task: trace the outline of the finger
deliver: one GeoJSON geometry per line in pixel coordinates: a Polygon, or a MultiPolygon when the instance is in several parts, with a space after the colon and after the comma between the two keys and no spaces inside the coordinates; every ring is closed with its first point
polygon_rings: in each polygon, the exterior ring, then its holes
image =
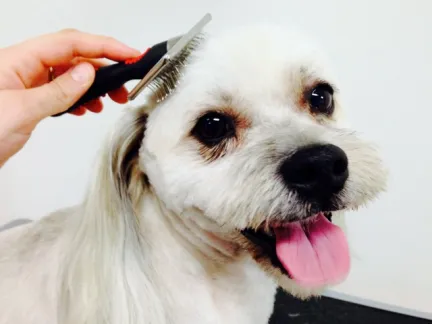
{"type": "Polygon", "coordinates": [[[52,81],[39,87],[26,90],[26,99],[29,107],[35,115],[37,117],[41,119],[51,115],[66,111],[70,107],[87,91],[94,79],[95,71],[92,65],[88,63],[81,63],[52,81]]]}
{"type": "Polygon", "coordinates": [[[133,49],[118,41],[110,37],[90,34],[72,30],[68,30],[38,37],[13,46],[7,49],[7,58],[11,67],[20,78],[23,84],[26,88],[30,87],[36,77],[44,73],[48,67],[62,65],[66,64],[76,57],[93,58],[106,58],[115,61],[122,61],[140,54],[139,50],[133,49]]]}
{"type": "Polygon", "coordinates": [[[100,113],[103,109],[103,104],[101,100],[99,99],[95,99],[85,104],[85,108],[90,111],[94,113],[100,113]]]}
{"type": "Polygon", "coordinates": [[[117,61],[125,60],[141,53],[137,50],[132,48],[111,37],[86,33],[75,30],[66,30],[51,34],[42,36],[29,41],[25,46],[33,54],[46,66],[53,66],[61,64],[71,60],[76,57],[93,58],[106,58],[117,61]]]}
{"type": "MultiPolygon", "coordinates": [[[[109,64],[110,63],[100,59],[91,59],[83,58],[79,57],[74,59],[68,63],[61,65],[53,67],[52,78],[56,78],[63,74],[69,70],[74,66],[79,64],[85,62],[92,64],[95,69],[98,69],[109,64]]],[[[53,80],[50,77],[50,73],[47,67],[42,74],[37,78],[32,81],[31,87],[37,87],[42,85],[53,80]]]]}
{"type": "Polygon", "coordinates": [[[64,64],[53,66],[52,67],[54,70],[54,77],[57,77],[62,74],[66,72],[72,67],[81,63],[85,62],[91,64],[96,69],[100,68],[109,64],[109,63],[104,60],[100,59],[92,59],[80,57],[77,57],[64,64]]]}
{"type": "Polygon", "coordinates": [[[86,112],[86,108],[82,106],[79,107],[70,112],[70,114],[77,116],[81,116],[85,114],[86,112]]]}
{"type": "Polygon", "coordinates": [[[108,93],[109,97],[114,101],[121,104],[129,102],[128,101],[128,92],[126,88],[125,87],[121,87],[121,88],[115,90],[108,93]]]}

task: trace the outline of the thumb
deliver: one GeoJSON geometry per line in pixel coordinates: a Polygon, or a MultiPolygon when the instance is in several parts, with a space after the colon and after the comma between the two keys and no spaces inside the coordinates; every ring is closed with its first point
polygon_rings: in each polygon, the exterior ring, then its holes
{"type": "Polygon", "coordinates": [[[90,88],[95,76],[95,71],[93,66],[90,63],[84,62],[75,66],[49,83],[45,84],[42,86],[30,90],[28,98],[34,107],[34,111],[40,118],[44,118],[67,110],[71,106],[90,88]]]}

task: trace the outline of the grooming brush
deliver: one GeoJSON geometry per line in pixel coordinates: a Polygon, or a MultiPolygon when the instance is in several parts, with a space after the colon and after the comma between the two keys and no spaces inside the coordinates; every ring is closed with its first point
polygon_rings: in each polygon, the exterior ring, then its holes
{"type": "Polygon", "coordinates": [[[175,86],[172,75],[178,73],[178,66],[182,65],[191,52],[199,42],[198,36],[203,28],[212,18],[210,14],[207,14],[184,35],[175,37],[150,47],[139,56],[128,60],[99,68],[96,72],[94,82],[84,95],[72,106],[67,110],[52,116],[56,117],[72,111],[92,100],[103,96],[109,92],[119,88],[129,81],[134,80],[141,80],[131,91],[128,95],[128,100],[134,100],[147,86],[156,93],[157,96],[163,94],[166,96],[175,86]]]}

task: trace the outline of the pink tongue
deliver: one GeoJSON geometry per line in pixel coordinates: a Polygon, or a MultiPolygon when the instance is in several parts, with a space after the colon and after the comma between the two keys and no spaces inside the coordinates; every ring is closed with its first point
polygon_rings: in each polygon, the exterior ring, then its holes
{"type": "Polygon", "coordinates": [[[313,288],[325,285],[336,284],[345,279],[349,272],[350,264],[348,245],[344,234],[340,228],[333,224],[321,213],[312,222],[306,225],[304,229],[300,223],[291,223],[287,227],[275,229],[276,239],[276,252],[279,260],[294,281],[303,286],[313,288]]]}

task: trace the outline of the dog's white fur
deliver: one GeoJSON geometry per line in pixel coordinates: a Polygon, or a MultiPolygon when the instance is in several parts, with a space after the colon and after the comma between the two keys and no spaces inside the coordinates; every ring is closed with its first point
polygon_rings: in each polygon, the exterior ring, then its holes
{"type": "Polygon", "coordinates": [[[339,199],[345,209],[354,209],[373,199],[384,187],[386,178],[380,160],[372,146],[360,140],[354,132],[344,127],[339,91],[335,93],[336,109],[331,118],[314,117],[299,108],[297,98],[303,87],[320,79],[338,86],[327,63],[302,35],[278,27],[258,26],[239,29],[207,37],[190,58],[177,89],[166,101],[128,111],[118,128],[103,146],[87,196],[82,205],[56,212],[36,222],[5,231],[0,237],[0,323],[118,324],[209,323],[266,324],[272,312],[275,292],[278,284],[296,296],[304,297],[321,292],[303,289],[262,260],[255,261],[252,251],[236,229],[255,226],[280,214],[305,216],[307,208],[275,176],[277,166],[282,158],[302,146],[314,143],[331,143],[343,148],[349,159],[350,177],[339,199]],[[212,161],[204,161],[198,142],[188,134],[199,114],[210,109],[227,107],[245,116],[249,123],[239,144],[230,148],[223,157],[212,161]]]}

